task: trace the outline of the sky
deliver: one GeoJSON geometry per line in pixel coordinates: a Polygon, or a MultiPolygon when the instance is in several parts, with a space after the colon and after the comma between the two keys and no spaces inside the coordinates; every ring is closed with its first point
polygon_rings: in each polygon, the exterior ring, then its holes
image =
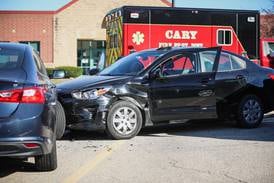
{"type": "Polygon", "coordinates": [[[46,10],[56,10],[68,3],[71,0],[0,0],[0,10],[46,10]]]}
{"type": "Polygon", "coordinates": [[[274,10],[274,1],[272,0],[175,0],[175,6],[178,7],[185,7],[204,8],[210,8],[229,9],[240,9],[253,10],[272,9],[273,12],[274,10]]]}
{"type": "MultiPolygon", "coordinates": [[[[272,9],[274,13],[274,0],[174,0],[175,2],[175,6],[178,7],[183,7],[206,8],[211,8],[232,9],[244,9],[251,10],[272,9]]],[[[0,10],[56,10],[58,9],[67,3],[71,1],[69,0],[0,0],[0,10]]]]}

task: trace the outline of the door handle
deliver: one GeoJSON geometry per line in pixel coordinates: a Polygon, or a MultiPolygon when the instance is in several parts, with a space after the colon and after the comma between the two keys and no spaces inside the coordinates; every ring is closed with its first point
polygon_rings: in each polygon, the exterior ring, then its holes
{"type": "Polygon", "coordinates": [[[202,84],[207,84],[210,80],[211,82],[211,78],[202,78],[201,81],[202,84]]]}
{"type": "Polygon", "coordinates": [[[237,75],[236,78],[237,80],[241,80],[246,78],[242,75],[237,75]]]}

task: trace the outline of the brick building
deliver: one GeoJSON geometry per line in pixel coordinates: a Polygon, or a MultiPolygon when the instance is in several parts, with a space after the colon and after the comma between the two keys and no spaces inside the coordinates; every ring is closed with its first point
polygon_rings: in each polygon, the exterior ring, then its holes
{"type": "Polygon", "coordinates": [[[90,68],[98,62],[100,53],[104,51],[105,47],[105,30],[100,28],[102,21],[106,13],[112,9],[126,5],[160,6],[170,6],[171,4],[166,0],[140,0],[136,1],[128,0],[105,0],[100,2],[93,0],[72,0],[67,4],[55,11],[0,11],[0,42],[17,42],[26,43],[31,45],[38,50],[47,67],[64,66],[82,66],[80,60],[84,56],[89,59],[90,68]]]}
{"type": "Polygon", "coordinates": [[[15,42],[26,43],[30,44],[39,51],[41,56],[46,63],[53,63],[53,19],[54,15],[50,12],[37,12],[19,11],[15,12],[7,11],[0,11],[0,42],[15,42]]]}

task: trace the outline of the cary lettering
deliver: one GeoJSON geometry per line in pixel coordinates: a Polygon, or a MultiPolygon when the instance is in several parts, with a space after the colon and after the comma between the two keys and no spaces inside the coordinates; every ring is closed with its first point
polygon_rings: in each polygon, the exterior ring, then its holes
{"type": "Polygon", "coordinates": [[[181,39],[196,39],[196,36],[198,32],[197,31],[193,31],[177,30],[167,30],[165,33],[165,37],[168,39],[178,39],[176,40],[181,39]]]}

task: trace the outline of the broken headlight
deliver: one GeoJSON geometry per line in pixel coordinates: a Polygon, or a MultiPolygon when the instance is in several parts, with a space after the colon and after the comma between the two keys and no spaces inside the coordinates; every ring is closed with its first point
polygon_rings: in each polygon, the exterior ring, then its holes
{"type": "Polygon", "coordinates": [[[85,100],[86,99],[96,99],[101,96],[108,92],[111,89],[109,88],[102,88],[98,89],[94,89],[86,91],[73,92],[72,95],[74,98],[79,99],[85,100]]]}

